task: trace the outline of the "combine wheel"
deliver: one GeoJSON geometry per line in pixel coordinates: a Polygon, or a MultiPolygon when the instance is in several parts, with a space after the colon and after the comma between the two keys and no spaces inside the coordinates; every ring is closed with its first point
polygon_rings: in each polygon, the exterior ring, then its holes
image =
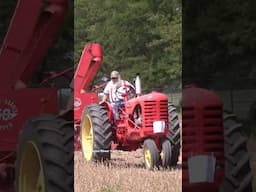
{"type": "Polygon", "coordinates": [[[16,191],[19,192],[73,192],[74,174],[74,167],[73,154],[74,150],[73,145],[74,140],[73,129],[73,122],[68,122],[62,119],[48,115],[46,116],[42,116],[27,122],[21,133],[18,147],[15,171],[16,182],[16,191]]]}
{"type": "Polygon", "coordinates": [[[112,138],[112,130],[111,125],[109,121],[107,112],[104,107],[97,104],[91,104],[86,107],[84,111],[82,116],[81,127],[81,142],[82,150],[84,157],[87,161],[95,160],[96,161],[100,161],[109,160],[110,158],[110,153],[112,138]]]}

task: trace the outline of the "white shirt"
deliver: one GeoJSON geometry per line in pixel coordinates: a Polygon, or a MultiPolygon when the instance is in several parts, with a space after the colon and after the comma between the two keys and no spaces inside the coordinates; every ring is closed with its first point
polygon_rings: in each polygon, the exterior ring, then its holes
{"type": "Polygon", "coordinates": [[[121,80],[121,86],[117,87],[117,86],[119,83],[120,82],[116,82],[115,84],[111,81],[108,82],[103,92],[103,93],[108,95],[109,97],[110,102],[113,103],[121,100],[125,98],[123,97],[122,93],[123,95],[126,91],[125,88],[126,86],[128,91],[130,86],[131,87],[134,88],[134,86],[132,84],[125,80],[121,80]]]}

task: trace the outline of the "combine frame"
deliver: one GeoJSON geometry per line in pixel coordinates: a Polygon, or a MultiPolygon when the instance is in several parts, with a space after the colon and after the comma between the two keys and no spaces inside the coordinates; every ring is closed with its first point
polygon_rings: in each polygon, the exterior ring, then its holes
{"type": "MultiPolygon", "coordinates": [[[[58,106],[57,89],[53,88],[30,88],[29,84],[35,75],[39,65],[46,55],[64,21],[66,15],[68,10],[68,0],[37,0],[33,1],[25,0],[19,0],[14,13],[0,51],[0,64],[2,68],[0,78],[0,165],[6,165],[6,177],[0,179],[0,191],[13,191],[14,187],[14,180],[16,180],[16,191],[23,192],[39,191],[43,185],[46,191],[51,191],[55,188],[49,185],[47,175],[49,170],[45,162],[45,149],[41,148],[41,143],[46,141],[42,141],[41,136],[36,136],[42,128],[43,121],[48,124],[48,128],[54,130],[57,121],[65,123],[59,116],[58,106]],[[26,151],[36,158],[40,159],[40,170],[36,166],[35,161],[26,156],[26,151]],[[38,176],[38,186],[30,182],[38,176]],[[30,169],[34,169],[35,175],[29,172],[29,167],[25,164],[30,164],[30,169]],[[37,171],[40,171],[41,176],[37,175],[37,171]],[[53,114],[44,116],[41,114],[53,114]],[[28,144],[28,139],[32,144],[28,144]]],[[[73,117],[72,108],[65,111],[62,115],[68,120],[72,121],[73,117]]],[[[70,123],[66,123],[67,128],[62,134],[70,134],[73,129],[71,125],[67,126],[70,123]]],[[[45,133],[50,137],[51,133],[45,133]]],[[[49,155],[51,151],[49,148],[49,155]]]]}

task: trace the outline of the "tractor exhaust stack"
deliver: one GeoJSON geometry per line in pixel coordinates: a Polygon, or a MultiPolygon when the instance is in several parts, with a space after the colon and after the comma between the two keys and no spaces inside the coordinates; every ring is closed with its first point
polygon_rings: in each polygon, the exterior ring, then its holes
{"type": "Polygon", "coordinates": [[[137,97],[139,97],[141,94],[141,81],[139,75],[139,73],[136,74],[135,83],[135,88],[137,97]]]}

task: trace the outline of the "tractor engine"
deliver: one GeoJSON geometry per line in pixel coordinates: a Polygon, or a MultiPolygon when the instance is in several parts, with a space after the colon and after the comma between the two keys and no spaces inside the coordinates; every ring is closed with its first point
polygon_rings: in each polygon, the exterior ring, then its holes
{"type": "Polygon", "coordinates": [[[168,97],[164,94],[156,92],[152,92],[152,93],[128,100],[125,106],[123,115],[127,114],[127,117],[124,116],[119,119],[121,120],[117,122],[117,129],[116,133],[118,141],[123,144],[123,147],[129,143],[129,149],[127,150],[132,150],[137,148],[139,144],[144,138],[149,137],[153,138],[156,142],[157,146],[159,146],[158,138],[167,135],[168,131],[168,97]],[[131,145],[132,142],[135,145],[131,145]]]}
{"type": "Polygon", "coordinates": [[[165,130],[169,131],[168,130],[168,99],[166,95],[160,93],[154,92],[141,98],[144,101],[142,102],[141,102],[143,106],[142,109],[142,121],[143,125],[145,128],[145,133],[153,133],[154,131],[154,124],[156,121],[160,121],[164,122],[165,128],[165,130]]]}
{"type": "Polygon", "coordinates": [[[216,191],[221,184],[224,174],[224,145],[222,111],[222,103],[219,97],[214,93],[204,89],[188,86],[183,91],[183,102],[182,111],[183,115],[182,146],[182,153],[183,157],[182,162],[182,184],[183,191],[216,191]]]}

